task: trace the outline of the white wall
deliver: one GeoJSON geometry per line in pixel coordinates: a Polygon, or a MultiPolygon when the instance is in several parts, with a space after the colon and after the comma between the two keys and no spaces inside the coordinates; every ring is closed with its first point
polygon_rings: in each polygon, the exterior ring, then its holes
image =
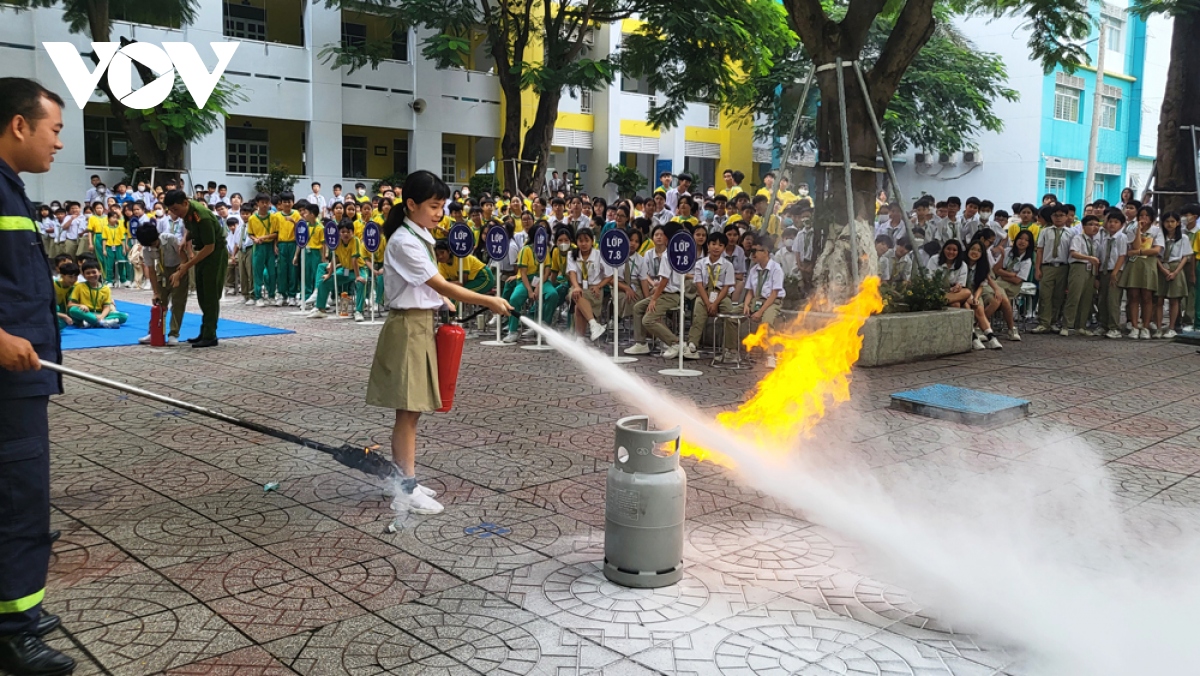
{"type": "MultiPolygon", "coordinates": [[[[1169,66],[1173,24],[1169,18],[1157,14],[1147,19],[1147,34],[1145,64],[1143,72],[1142,123],[1139,144],[1139,154],[1146,157],[1156,157],[1159,120],[1162,102],[1165,91],[1167,71],[1169,66]]],[[[1149,176],[1143,173],[1143,181],[1149,176]]]]}
{"type": "Polygon", "coordinates": [[[998,53],[1004,60],[1008,73],[1008,86],[1021,94],[1018,102],[998,101],[994,103],[994,113],[1004,121],[1004,129],[1000,133],[986,132],[978,134],[975,141],[983,160],[983,164],[970,171],[962,165],[943,167],[936,164],[930,169],[916,168],[912,155],[921,149],[910,149],[905,155],[906,162],[896,169],[904,197],[910,201],[924,192],[940,198],[956,195],[964,200],[971,195],[994,201],[998,208],[1008,209],[1012,202],[1030,200],[1038,191],[1038,170],[1040,155],[1040,132],[1044,76],[1040,65],[1029,60],[1026,44],[1028,35],[1018,19],[1008,18],[991,21],[973,18],[958,21],[959,28],[982,50],[998,53]]]}

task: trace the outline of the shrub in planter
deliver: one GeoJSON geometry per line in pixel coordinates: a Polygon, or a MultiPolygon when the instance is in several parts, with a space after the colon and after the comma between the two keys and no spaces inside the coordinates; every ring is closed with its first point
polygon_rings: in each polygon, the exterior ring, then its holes
{"type": "Polygon", "coordinates": [[[935,311],[944,309],[947,305],[945,280],[946,274],[944,270],[933,272],[919,271],[909,282],[894,284],[886,284],[881,287],[884,304],[883,313],[891,313],[935,311]]]}

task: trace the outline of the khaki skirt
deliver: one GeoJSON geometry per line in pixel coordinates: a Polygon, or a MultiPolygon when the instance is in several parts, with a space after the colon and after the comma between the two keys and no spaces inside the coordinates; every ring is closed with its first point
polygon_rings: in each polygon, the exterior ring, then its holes
{"type": "Polygon", "coordinates": [[[582,291],[582,297],[586,298],[595,313],[599,313],[602,309],[603,303],[603,289],[590,288],[582,291]]]}
{"type": "Polygon", "coordinates": [[[1165,274],[1159,271],[1159,280],[1158,295],[1163,298],[1172,299],[1181,299],[1188,296],[1188,285],[1186,280],[1186,276],[1182,271],[1172,280],[1168,281],[1165,274]]]}
{"type": "Polygon", "coordinates": [[[1014,284],[1002,279],[997,279],[996,282],[997,286],[1002,290],[1010,301],[1015,300],[1020,293],[1022,285],[1014,284]]]}
{"type": "Polygon", "coordinates": [[[435,412],[442,404],[439,389],[433,310],[411,310],[391,310],[380,332],[369,380],[366,397],[367,404],[384,408],[417,412],[435,412]]]}
{"type": "Polygon", "coordinates": [[[1120,288],[1147,289],[1157,293],[1159,288],[1158,258],[1150,256],[1139,256],[1130,259],[1122,271],[1118,284],[1120,288]]]}

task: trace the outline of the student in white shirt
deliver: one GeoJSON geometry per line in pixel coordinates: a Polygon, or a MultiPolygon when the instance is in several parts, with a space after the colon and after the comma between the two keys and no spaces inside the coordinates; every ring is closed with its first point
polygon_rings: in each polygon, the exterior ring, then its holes
{"type": "Polygon", "coordinates": [[[321,216],[327,216],[328,201],[325,196],[320,194],[321,186],[319,182],[314,181],[311,185],[312,192],[305,198],[306,201],[319,207],[321,216]]]}
{"type": "MultiPolygon", "coordinates": [[[[786,296],[783,271],[777,262],[771,260],[768,241],[757,241],[750,247],[753,264],[747,273],[744,293],[742,301],[743,313],[751,319],[752,325],[762,323],[773,329],[776,325],[782,300],[786,296]]],[[[776,364],[776,356],[772,353],[767,356],[767,368],[774,368],[776,364]]]]}
{"type": "Polygon", "coordinates": [[[1102,262],[1099,257],[1100,253],[1100,243],[1097,236],[1100,228],[1100,219],[1092,214],[1084,217],[1080,227],[1081,231],[1072,238],[1070,249],[1070,263],[1067,283],[1068,291],[1067,301],[1064,307],[1063,324],[1060,335],[1067,336],[1073,331],[1079,335],[1087,337],[1094,335],[1087,328],[1087,322],[1090,316],[1096,281],[1102,262]]]}
{"type": "Polygon", "coordinates": [[[434,312],[443,307],[453,309],[453,300],[487,307],[499,315],[507,315],[512,308],[502,299],[469,291],[465,287],[449,283],[438,273],[434,252],[434,241],[430,231],[440,223],[445,202],[450,195],[449,187],[433,173],[422,170],[408,175],[403,188],[404,203],[394,205],[384,226],[384,235],[387,242],[384,264],[386,299],[390,314],[380,332],[367,388],[366,401],[369,405],[395,410],[395,421],[391,438],[392,455],[398,471],[399,489],[395,506],[419,514],[438,514],[444,509],[431,490],[421,488],[415,475],[415,461],[418,421],[422,413],[435,411],[442,406],[437,377],[438,357],[434,340],[434,312]]]}
{"type": "MultiPolygon", "coordinates": [[[[641,281],[642,273],[643,257],[638,252],[643,242],[643,235],[641,230],[635,227],[629,230],[627,234],[630,240],[630,256],[620,270],[615,270],[616,278],[616,288],[622,295],[618,307],[622,317],[633,316],[633,309],[637,302],[643,298],[641,281]]],[[[644,327],[638,330],[644,332],[644,327]]]]}
{"type": "Polygon", "coordinates": [[[567,274],[570,286],[570,299],[575,302],[575,317],[574,324],[577,334],[581,336],[587,335],[589,341],[594,341],[605,333],[606,328],[595,319],[595,309],[601,307],[603,300],[603,288],[613,282],[613,272],[603,261],[599,252],[594,246],[594,236],[591,228],[583,228],[576,232],[575,237],[576,248],[567,255],[567,274]]]}
{"type": "Polygon", "coordinates": [[[1117,284],[1128,248],[1128,242],[1124,234],[1125,220],[1123,212],[1119,209],[1109,209],[1104,215],[1104,232],[1100,241],[1101,271],[1099,277],[1099,298],[1097,304],[1100,327],[1106,338],[1117,339],[1122,338],[1120,316],[1121,291],[1117,284]]]}
{"type": "Polygon", "coordinates": [[[1067,232],[1068,214],[1065,205],[1056,204],[1042,208],[1042,217],[1050,222],[1051,226],[1040,231],[1038,238],[1037,260],[1035,264],[1035,277],[1039,284],[1038,325],[1033,329],[1033,333],[1044,333],[1050,331],[1052,323],[1057,321],[1066,301],[1067,286],[1069,273],[1071,235],[1067,232]]]}
{"type": "Polygon", "coordinates": [[[935,274],[939,272],[945,274],[944,283],[947,290],[947,304],[952,307],[964,307],[970,299],[972,293],[967,288],[967,269],[964,265],[959,242],[955,240],[949,240],[943,244],[938,255],[930,257],[927,266],[928,271],[935,274]]]}
{"type": "Polygon", "coordinates": [[[1153,225],[1158,213],[1153,207],[1143,206],[1137,210],[1135,235],[1129,240],[1129,248],[1118,284],[1127,291],[1126,315],[1134,325],[1129,338],[1151,339],[1151,332],[1149,325],[1156,317],[1154,297],[1158,292],[1158,271],[1159,257],[1165,245],[1165,240],[1160,228],[1153,225]]]}
{"type": "MultiPolygon", "coordinates": [[[[144,275],[150,281],[154,296],[154,303],[170,309],[170,318],[167,345],[172,346],[178,345],[178,341],[187,303],[188,287],[186,280],[177,285],[172,285],[171,279],[186,256],[183,237],[168,233],[159,233],[155,225],[148,222],[137,229],[136,237],[143,250],[142,262],[144,275]]],[[[152,336],[148,334],[138,341],[142,344],[149,344],[152,336]]]]}
{"type": "MultiPolygon", "coordinates": [[[[693,319],[684,356],[685,359],[700,359],[697,346],[701,341],[709,319],[720,314],[732,314],[734,310],[732,295],[736,282],[733,267],[723,256],[728,241],[723,233],[717,232],[708,236],[707,243],[707,255],[698,261],[692,274],[697,293],[693,307],[693,319]]],[[[731,325],[725,325],[725,346],[736,346],[738,338],[731,325]]],[[[714,331],[713,340],[717,339],[714,331]]]]}
{"type": "Polygon", "coordinates": [[[1178,213],[1172,212],[1163,215],[1161,227],[1164,243],[1158,262],[1159,278],[1159,288],[1156,298],[1155,308],[1157,316],[1158,330],[1153,337],[1171,339],[1177,335],[1174,329],[1180,317],[1181,303],[1188,295],[1189,287],[1184,271],[1185,267],[1193,255],[1191,241],[1183,232],[1181,218],[1178,213]],[[1169,309],[1169,321],[1164,323],[1162,298],[1168,299],[1169,309]]]}
{"type": "Polygon", "coordinates": [[[679,224],[655,225],[651,233],[655,248],[643,256],[642,282],[644,298],[634,305],[634,344],[625,350],[625,354],[634,355],[649,354],[651,350],[645,334],[654,339],[658,339],[669,346],[663,354],[664,358],[670,359],[678,356],[678,337],[665,325],[664,318],[668,312],[678,309],[680,304],[679,290],[684,281],[683,277],[671,269],[666,254],[669,233],[678,232],[679,224]]]}

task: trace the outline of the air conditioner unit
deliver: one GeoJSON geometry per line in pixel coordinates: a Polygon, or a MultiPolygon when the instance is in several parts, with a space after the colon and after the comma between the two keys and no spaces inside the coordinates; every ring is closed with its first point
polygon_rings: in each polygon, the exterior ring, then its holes
{"type": "Polygon", "coordinates": [[[962,163],[966,165],[975,165],[982,164],[982,158],[981,153],[977,150],[970,150],[962,152],[962,163]]]}
{"type": "Polygon", "coordinates": [[[931,155],[927,153],[914,153],[914,163],[919,166],[923,166],[928,167],[933,165],[933,159],[931,155]]]}
{"type": "Polygon", "coordinates": [[[955,165],[956,163],[954,158],[954,154],[950,153],[939,153],[938,158],[938,163],[944,165],[955,165]]]}

